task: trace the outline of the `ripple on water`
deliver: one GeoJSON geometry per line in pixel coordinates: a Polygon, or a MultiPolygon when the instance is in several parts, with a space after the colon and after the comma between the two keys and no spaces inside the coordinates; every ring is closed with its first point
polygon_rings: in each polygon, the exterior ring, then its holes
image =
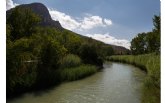
{"type": "Polygon", "coordinates": [[[104,64],[104,70],[84,79],[76,81],[65,83],[64,83],[53,89],[42,93],[39,93],[39,95],[34,95],[37,93],[28,93],[21,97],[16,98],[8,102],[9,103],[140,103],[140,87],[145,75],[145,73],[139,69],[133,66],[124,64],[116,63],[108,63],[104,64]]]}

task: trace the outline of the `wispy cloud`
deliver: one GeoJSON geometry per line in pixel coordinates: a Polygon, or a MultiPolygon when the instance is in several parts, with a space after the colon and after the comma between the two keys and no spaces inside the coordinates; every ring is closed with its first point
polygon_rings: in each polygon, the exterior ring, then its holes
{"type": "Polygon", "coordinates": [[[86,34],[86,36],[90,37],[97,40],[101,41],[108,44],[114,44],[112,45],[122,46],[128,49],[130,49],[130,41],[123,39],[118,39],[112,36],[108,33],[104,34],[86,34]]]}
{"type": "MultiPolygon", "coordinates": [[[[87,30],[92,29],[96,27],[105,27],[111,25],[112,25],[112,21],[110,19],[106,19],[99,16],[92,15],[90,14],[84,16],[86,17],[79,18],[79,20],[71,16],[57,10],[51,9],[48,8],[50,14],[53,20],[58,20],[64,28],[71,30],[79,31],[83,30],[87,30]]],[[[7,0],[6,3],[6,10],[10,10],[9,9],[14,7],[18,5],[20,5],[15,3],[11,0],[7,0]]]]}
{"type": "Polygon", "coordinates": [[[109,19],[104,19],[104,21],[106,24],[107,25],[112,25],[112,21],[109,19]]]}
{"type": "Polygon", "coordinates": [[[78,19],[80,20],[78,20],[75,18],[62,12],[52,9],[49,9],[50,14],[52,18],[52,19],[57,20],[59,21],[64,28],[71,30],[78,30],[76,31],[87,30],[92,29],[96,27],[105,27],[111,25],[112,25],[112,21],[109,19],[103,19],[102,17],[89,14],[84,17],[78,19]]]}
{"type": "Polygon", "coordinates": [[[89,17],[84,17],[84,19],[82,20],[80,29],[90,29],[101,26],[103,27],[106,25],[103,23],[103,19],[99,16],[87,16],[89,17]]]}
{"type": "Polygon", "coordinates": [[[80,24],[77,20],[73,19],[74,18],[64,13],[60,12],[56,10],[50,9],[48,9],[51,16],[53,20],[58,20],[63,27],[69,29],[69,30],[73,30],[79,28],[80,24]]]}
{"type": "MultiPolygon", "coordinates": [[[[57,10],[51,9],[48,8],[50,14],[53,20],[58,20],[63,27],[70,30],[74,31],[78,31],[87,30],[93,29],[97,27],[104,27],[111,26],[113,24],[111,19],[103,18],[99,16],[95,16],[87,13],[88,14],[83,17],[78,19],[75,18],[77,17],[73,17],[65,13],[61,12],[57,10]]],[[[93,34],[87,33],[89,34],[85,34],[85,36],[92,37],[94,39],[104,42],[104,43],[116,45],[125,47],[129,49],[130,47],[130,42],[128,40],[122,39],[118,39],[112,36],[108,33],[102,34],[93,34]]],[[[6,10],[10,10],[9,9],[14,7],[20,4],[13,3],[13,1],[11,0],[7,0],[6,3],[6,10]]]]}

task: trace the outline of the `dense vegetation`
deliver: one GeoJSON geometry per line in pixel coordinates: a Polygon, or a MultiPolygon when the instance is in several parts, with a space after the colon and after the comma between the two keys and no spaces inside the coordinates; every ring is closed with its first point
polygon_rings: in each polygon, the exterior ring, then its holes
{"type": "Polygon", "coordinates": [[[75,80],[90,75],[98,70],[98,68],[101,68],[103,63],[104,58],[113,54],[113,50],[110,46],[92,39],[90,38],[84,37],[70,31],[66,30],[59,30],[55,28],[51,27],[43,27],[39,24],[41,20],[39,16],[35,14],[32,10],[26,8],[16,7],[7,18],[7,28],[6,26],[7,44],[7,71],[6,69],[7,77],[7,97],[17,93],[21,93],[29,90],[43,88],[60,83],[61,81],[68,80],[75,80]]]}
{"type": "Polygon", "coordinates": [[[143,87],[142,103],[160,103],[160,88],[161,90],[160,83],[160,16],[154,16],[153,21],[154,27],[152,31],[147,33],[139,33],[136,37],[132,39],[131,44],[131,51],[133,55],[132,55],[112,56],[107,58],[109,60],[114,61],[127,63],[132,64],[141,68],[147,71],[147,76],[145,79],[143,87]]]}
{"type": "Polygon", "coordinates": [[[109,60],[114,61],[127,63],[135,65],[143,69],[146,69],[147,71],[147,77],[146,77],[144,82],[143,91],[142,102],[145,103],[160,103],[160,55],[154,54],[144,54],[142,55],[134,55],[136,56],[130,55],[115,56],[111,56],[109,59],[109,60]]]}

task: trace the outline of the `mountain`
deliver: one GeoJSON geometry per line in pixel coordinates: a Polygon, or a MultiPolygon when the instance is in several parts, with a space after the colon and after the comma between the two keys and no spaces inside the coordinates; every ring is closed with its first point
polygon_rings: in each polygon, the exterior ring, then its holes
{"type": "MultiPolygon", "coordinates": [[[[19,8],[28,8],[30,9],[35,13],[41,17],[41,21],[39,25],[44,26],[46,26],[53,27],[59,30],[64,30],[64,29],[59,22],[60,21],[54,21],[51,17],[49,12],[46,6],[41,3],[32,3],[30,4],[23,4],[16,7],[19,8]]],[[[129,50],[124,47],[113,45],[108,44],[113,48],[115,54],[130,54],[130,50],[129,50]]],[[[15,8],[13,8],[9,10],[6,12],[6,17],[7,19],[15,8]]],[[[90,37],[86,37],[76,33],[73,33],[80,36],[84,39],[84,38],[87,39],[90,37]]],[[[100,41],[94,40],[94,41],[98,42],[102,42],[100,41]]]]}
{"type": "Polygon", "coordinates": [[[114,51],[114,54],[122,54],[120,55],[125,54],[131,54],[130,50],[124,47],[120,46],[112,45],[110,44],[114,51]]]}
{"type": "MultiPolygon", "coordinates": [[[[40,16],[41,20],[40,25],[45,26],[55,27],[56,28],[62,30],[63,28],[59,22],[60,21],[56,21],[52,20],[52,19],[46,6],[41,3],[33,3],[29,4],[23,4],[16,7],[19,8],[29,8],[30,9],[35,13],[40,16]]],[[[6,12],[6,16],[9,17],[12,12],[12,10],[15,8],[11,9],[6,12]]]]}

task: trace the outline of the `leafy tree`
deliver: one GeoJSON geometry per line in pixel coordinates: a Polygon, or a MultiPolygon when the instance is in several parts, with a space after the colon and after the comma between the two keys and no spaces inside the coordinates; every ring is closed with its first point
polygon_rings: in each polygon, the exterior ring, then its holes
{"type": "Polygon", "coordinates": [[[60,81],[60,77],[58,72],[57,72],[60,65],[60,64],[59,60],[66,54],[67,50],[55,40],[51,38],[48,35],[44,40],[44,45],[43,45],[41,50],[40,61],[38,67],[38,72],[37,70],[38,75],[37,76],[37,80],[36,84],[39,85],[40,88],[43,88],[56,83],[60,81]]]}
{"type": "Polygon", "coordinates": [[[153,34],[155,37],[155,44],[154,42],[155,48],[155,52],[160,52],[160,40],[161,34],[160,36],[161,25],[161,21],[160,16],[156,16],[156,14],[153,19],[154,29],[153,30],[153,34]]]}
{"type": "Polygon", "coordinates": [[[148,52],[155,52],[157,49],[158,45],[156,41],[157,37],[157,36],[158,35],[153,32],[149,32],[146,37],[147,47],[148,52]]]}
{"type": "Polygon", "coordinates": [[[143,33],[139,33],[137,37],[133,38],[131,42],[131,48],[132,54],[139,54],[148,53],[155,52],[159,53],[160,51],[160,16],[156,16],[156,14],[153,19],[153,23],[154,27],[152,31],[153,32],[143,33]]]}
{"type": "Polygon", "coordinates": [[[97,49],[94,44],[89,44],[86,43],[82,44],[79,50],[79,54],[83,62],[87,64],[91,64],[99,66],[102,66],[103,62],[102,58],[98,55],[97,50],[97,49]]]}
{"type": "Polygon", "coordinates": [[[26,37],[30,37],[28,36],[32,35],[33,30],[34,32],[35,26],[39,23],[40,19],[39,16],[32,12],[32,10],[30,9],[19,7],[15,7],[17,8],[13,9],[11,13],[7,19],[7,24],[11,26],[11,35],[13,40],[18,39],[25,36],[26,37]]]}
{"type": "Polygon", "coordinates": [[[66,49],[57,42],[55,40],[51,40],[51,39],[47,41],[43,47],[41,54],[41,60],[43,67],[47,68],[51,68],[56,69],[58,68],[58,61],[61,57],[65,55],[66,51],[66,49]]]}
{"type": "Polygon", "coordinates": [[[132,54],[142,54],[146,53],[147,48],[146,41],[146,33],[139,33],[138,36],[133,39],[132,38],[131,44],[131,48],[132,54]]]}
{"type": "Polygon", "coordinates": [[[160,25],[161,19],[160,21],[160,16],[154,15],[153,22],[154,27],[153,31],[158,31],[160,34],[161,23],[160,25]]]}

